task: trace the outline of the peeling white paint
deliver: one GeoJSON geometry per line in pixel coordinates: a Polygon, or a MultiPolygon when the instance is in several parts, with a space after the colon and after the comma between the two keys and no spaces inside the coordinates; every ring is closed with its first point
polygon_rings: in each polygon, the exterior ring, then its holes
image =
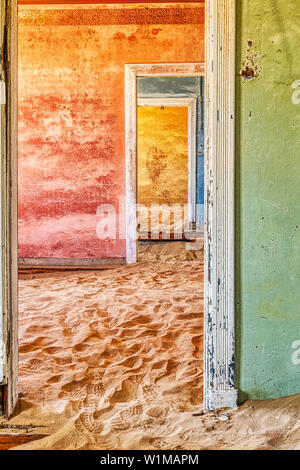
{"type": "Polygon", "coordinates": [[[234,296],[234,172],[235,146],[235,5],[235,0],[207,0],[206,5],[206,63],[214,65],[206,68],[206,79],[205,119],[206,131],[205,135],[206,163],[205,181],[206,199],[205,256],[205,337],[204,407],[209,410],[226,407],[236,407],[238,395],[235,386],[235,319],[234,296]]]}

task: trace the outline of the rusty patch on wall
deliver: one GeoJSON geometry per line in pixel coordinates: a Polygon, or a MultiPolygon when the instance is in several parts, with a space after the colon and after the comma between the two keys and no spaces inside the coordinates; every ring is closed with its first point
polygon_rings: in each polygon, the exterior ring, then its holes
{"type": "Polygon", "coordinates": [[[246,58],[242,62],[242,67],[240,71],[240,74],[244,82],[251,80],[260,76],[262,71],[262,67],[259,61],[259,57],[252,40],[248,40],[248,45],[246,54],[246,58]]]}

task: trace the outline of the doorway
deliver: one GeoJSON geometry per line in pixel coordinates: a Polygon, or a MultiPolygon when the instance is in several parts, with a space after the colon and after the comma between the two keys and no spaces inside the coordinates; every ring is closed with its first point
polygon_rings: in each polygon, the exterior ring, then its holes
{"type": "MultiPolygon", "coordinates": [[[[206,4],[206,23],[207,63],[214,61],[214,67],[208,67],[206,74],[208,86],[206,92],[210,99],[206,100],[206,118],[207,177],[209,196],[207,203],[207,260],[206,281],[206,317],[205,322],[207,329],[205,348],[206,357],[205,366],[205,407],[211,409],[226,405],[233,406],[236,402],[236,391],[234,387],[234,298],[233,280],[234,252],[233,222],[234,128],[234,36],[235,7],[231,0],[219,2],[212,0],[206,4]],[[215,46],[215,37],[221,46],[218,52],[215,46]],[[218,318],[225,319],[221,327],[218,318]],[[215,15],[218,7],[220,15],[215,15]]],[[[12,271],[10,261],[13,257],[16,261],[16,240],[12,234],[16,232],[15,228],[16,206],[16,182],[15,177],[16,159],[16,69],[12,66],[3,77],[7,89],[5,115],[1,112],[1,118],[7,139],[7,144],[2,152],[8,163],[8,171],[5,175],[2,191],[7,199],[5,225],[5,237],[4,241],[6,257],[4,266],[7,273],[7,282],[4,286],[4,302],[7,308],[3,322],[6,332],[3,337],[5,369],[5,377],[1,384],[5,397],[5,415],[11,414],[17,400],[16,332],[17,310],[15,263],[12,271]]],[[[136,188],[130,177],[130,166],[135,173],[136,165],[136,154],[131,133],[136,136],[135,114],[128,117],[126,113],[126,147],[127,165],[127,184],[128,192],[126,221],[134,219],[133,230],[127,222],[126,255],[130,263],[134,262],[136,255],[136,236],[132,236],[131,230],[136,231],[136,214],[130,212],[136,188]]],[[[6,0],[9,13],[5,19],[8,34],[7,39],[8,49],[6,57],[12,59],[12,65],[16,64],[16,1],[6,0]]],[[[148,72],[160,75],[190,74],[185,64],[177,64],[173,67],[166,67],[162,64],[146,66],[148,72]]],[[[129,96],[125,97],[128,110],[136,90],[136,76],[145,72],[142,67],[137,66],[135,70],[129,70],[125,81],[131,83],[129,96]]],[[[192,71],[196,73],[202,72],[197,68],[192,71]]]]}
{"type": "MultiPolygon", "coordinates": [[[[142,64],[125,66],[126,126],[126,167],[127,171],[126,188],[126,260],[128,264],[136,262],[139,245],[148,242],[148,246],[157,241],[179,241],[194,242],[194,248],[203,248],[204,232],[204,74],[205,67],[203,63],[183,64],[142,64]]],[[[188,250],[192,247],[189,243],[188,250]]]]}

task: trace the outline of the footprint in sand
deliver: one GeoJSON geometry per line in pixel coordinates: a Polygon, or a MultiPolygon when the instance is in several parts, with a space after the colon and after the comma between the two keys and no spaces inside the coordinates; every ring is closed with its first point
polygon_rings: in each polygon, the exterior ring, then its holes
{"type": "Polygon", "coordinates": [[[97,406],[95,403],[92,402],[85,406],[84,410],[76,420],[75,425],[78,430],[83,433],[88,433],[90,438],[90,434],[95,434],[98,436],[102,431],[104,427],[101,421],[95,419],[95,410],[97,406]]]}
{"type": "Polygon", "coordinates": [[[70,396],[74,400],[82,400],[86,395],[86,390],[87,380],[86,378],[80,381],[75,381],[66,384],[61,387],[61,391],[59,394],[59,398],[63,398],[66,396],[70,396]]]}
{"type": "Polygon", "coordinates": [[[117,295],[118,294],[123,294],[128,295],[135,294],[136,292],[136,288],[120,288],[115,291],[117,295]]]}
{"type": "Polygon", "coordinates": [[[102,379],[93,377],[89,382],[85,390],[85,398],[83,401],[81,409],[83,410],[78,418],[75,423],[76,427],[82,432],[87,432],[93,434],[100,435],[104,427],[101,419],[101,415],[107,410],[103,408],[103,404],[101,398],[104,394],[105,390],[102,383],[102,379]]]}
{"type": "Polygon", "coordinates": [[[165,449],[170,449],[170,447],[169,443],[165,440],[164,440],[157,438],[153,438],[155,439],[150,439],[150,443],[153,447],[155,449],[160,449],[158,450],[165,449]]]}
{"type": "Polygon", "coordinates": [[[145,400],[145,401],[149,401],[157,399],[158,397],[157,387],[155,387],[151,385],[142,385],[142,394],[145,400]]]}
{"type": "Polygon", "coordinates": [[[131,418],[132,417],[141,415],[143,412],[143,405],[139,404],[140,405],[132,406],[120,412],[120,417],[123,419],[131,418]]]}

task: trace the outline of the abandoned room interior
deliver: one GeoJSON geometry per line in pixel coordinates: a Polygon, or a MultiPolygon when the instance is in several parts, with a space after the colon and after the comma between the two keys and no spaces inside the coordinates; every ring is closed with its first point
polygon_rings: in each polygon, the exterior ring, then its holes
{"type": "MultiPolygon", "coordinates": [[[[257,24],[244,0],[236,9],[234,0],[143,2],[25,0],[7,0],[7,8],[15,9],[15,27],[18,32],[16,77],[18,81],[17,141],[18,243],[18,322],[14,358],[18,349],[18,372],[12,372],[14,388],[8,386],[3,371],[3,420],[0,424],[0,447],[26,449],[176,449],[272,447],[278,430],[272,417],[277,408],[298,410],[300,390],[292,356],[300,325],[282,291],[273,306],[275,287],[259,291],[259,302],[254,297],[255,258],[260,265],[256,274],[262,280],[273,250],[264,238],[272,229],[270,220],[264,214],[263,193],[254,209],[245,200],[255,198],[260,179],[257,159],[248,160],[246,154],[257,155],[258,148],[252,150],[244,126],[252,133],[252,144],[263,145],[263,135],[253,130],[254,108],[265,121],[262,88],[252,91],[273,61],[256,50],[256,44],[242,28],[249,15],[248,27],[253,35],[257,24]],[[269,257],[261,258],[252,238],[268,222],[268,228],[260,234],[260,246],[269,257]],[[279,351],[272,347],[268,331],[276,333],[283,330],[279,351]],[[260,226],[250,228],[253,210],[260,226]],[[283,329],[278,322],[285,319],[294,326],[283,329]],[[285,304],[287,313],[276,314],[278,307],[285,304]],[[267,439],[263,433],[264,425],[270,427],[267,439]],[[250,399],[266,400],[253,405],[250,399]],[[246,425],[253,418],[251,433],[246,425]],[[238,107],[244,99],[246,111],[238,107]],[[252,273],[247,279],[246,263],[252,273]]],[[[279,10],[269,12],[265,35],[281,44],[283,39],[275,35],[277,17],[284,15],[282,0],[275,1],[279,10]]],[[[273,82],[265,85],[271,100],[273,82]]],[[[257,41],[262,49],[267,47],[264,37],[257,41]]],[[[264,7],[257,5],[258,15],[265,13],[264,7]]],[[[290,14],[297,5],[291,0],[290,14]]],[[[275,210],[275,202],[265,206],[275,210]]]]}
{"type": "Polygon", "coordinates": [[[19,337],[19,393],[22,399],[41,407],[47,405],[81,408],[74,427],[83,434],[98,435],[105,412],[107,419],[102,439],[111,441],[112,447],[131,432],[139,433],[146,420],[152,419],[164,426],[165,413],[193,412],[203,405],[203,302],[204,150],[204,4],[187,5],[165,4],[146,9],[134,4],[113,6],[93,5],[86,7],[28,6],[18,7],[18,99],[19,337]],[[136,264],[126,258],[126,193],[125,120],[130,111],[136,115],[136,171],[134,175],[136,190],[136,264]],[[126,110],[125,99],[131,85],[125,79],[126,64],[148,64],[154,70],[137,77],[136,104],[126,110]],[[184,64],[185,71],[180,71],[180,63],[184,64]],[[181,52],[176,48],[181,41],[181,52]]]}

